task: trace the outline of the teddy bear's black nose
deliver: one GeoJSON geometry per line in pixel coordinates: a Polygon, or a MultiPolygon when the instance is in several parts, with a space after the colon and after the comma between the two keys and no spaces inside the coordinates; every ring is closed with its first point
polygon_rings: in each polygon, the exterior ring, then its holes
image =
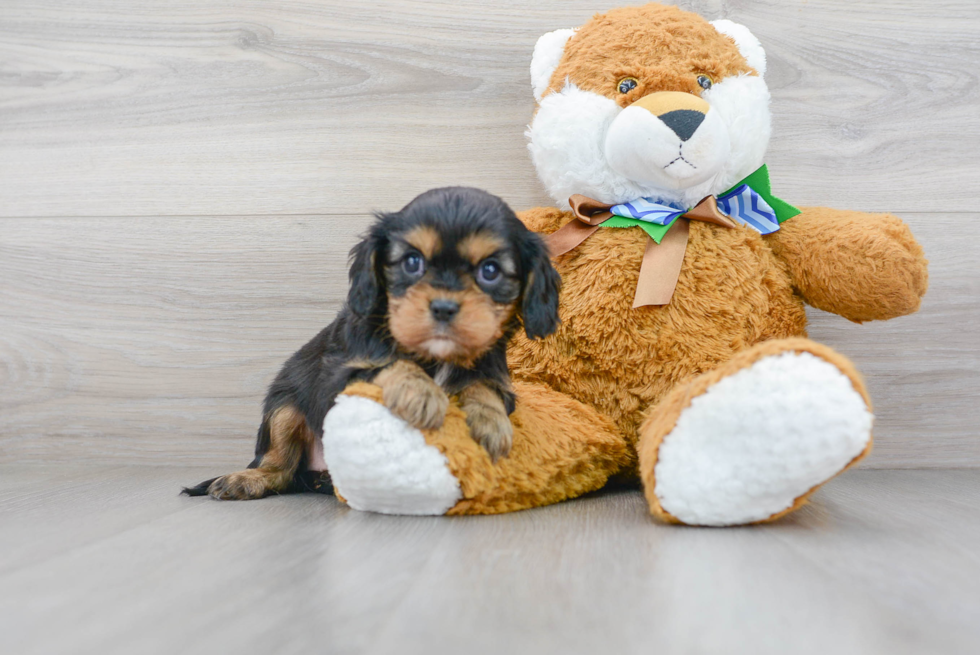
{"type": "Polygon", "coordinates": [[[705,114],[694,110],[682,109],[668,112],[658,116],[682,141],[686,141],[693,135],[705,118],[705,114]]]}

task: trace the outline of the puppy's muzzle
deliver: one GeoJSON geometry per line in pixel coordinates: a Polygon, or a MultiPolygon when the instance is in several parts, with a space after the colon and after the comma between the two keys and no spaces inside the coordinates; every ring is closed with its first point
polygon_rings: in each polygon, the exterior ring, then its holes
{"type": "Polygon", "coordinates": [[[430,301],[430,312],[434,320],[439,323],[448,324],[452,322],[459,312],[460,307],[459,303],[453,300],[444,298],[438,298],[430,301]]]}

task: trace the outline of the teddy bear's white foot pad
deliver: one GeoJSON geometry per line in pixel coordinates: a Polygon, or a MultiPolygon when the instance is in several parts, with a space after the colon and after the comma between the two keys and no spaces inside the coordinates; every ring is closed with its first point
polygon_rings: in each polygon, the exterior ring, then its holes
{"type": "Polygon", "coordinates": [[[742,524],[766,519],[790,507],[796,499],[841,471],[864,450],[870,440],[873,415],[847,376],[834,365],[810,353],[786,352],[763,358],[714,384],[703,394],[693,399],[661,444],[655,469],[655,493],[663,509],[687,524],[716,526],[742,524]]]}
{"type": "Polygon", "coordinates": [[[386,407],[368,398],[341,395],[324,420],[324,458],[337,491],[354,509],[390,514],[441,515],[456,504],[462,495],[458,480],[451,474],[446,457],[436,448],[426,443],[421,432],[390,413],[386,407]]]}

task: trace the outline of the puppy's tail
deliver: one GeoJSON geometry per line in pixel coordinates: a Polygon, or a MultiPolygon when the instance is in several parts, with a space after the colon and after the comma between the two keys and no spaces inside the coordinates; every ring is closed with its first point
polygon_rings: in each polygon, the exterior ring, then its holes
{"type": "Polygon", "coordinates": [[[190,487],[183,487],[180,493],[183,495],[194,497],[208,495],[208,489],[213,482],[219,478],[215,477],[202,482],[190,487]]]}

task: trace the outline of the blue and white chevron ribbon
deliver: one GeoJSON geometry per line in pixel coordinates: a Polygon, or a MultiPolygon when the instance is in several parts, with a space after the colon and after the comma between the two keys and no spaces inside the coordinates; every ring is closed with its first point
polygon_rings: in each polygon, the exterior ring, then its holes
{"type": "Polygon", "coordinates": [[[741,224],[746,224],[764,235],[780,230],[776,214],[772,207],[757,193],[746,184],[742,184],[726,194],[717,197],[716,200],[719,210],[741,224]]]}
{"type": "MultiPolygon", "coordinates": [[[[750,227],[763,234],[768,234],[779,230],[779,223],[775,212],[765,199],[746,184],[742,184],[731,191],[716,198],[718,209],[739,223],[750,227]]],[[[659,225],[669,225],[687,211],[646,198],[641,198],[636,200],[616,205],[609,210],[614,215],[640,220],[659,225]]]]}
{"type": "Polygon", "coordinates": [[[633,201],[613,206],[609,211],[613,214],[627,218],[632,218],[659,225],[669,225],[678,217],[684,214],[687,210],[660,203],[647,198],[640,198],[633,201]]]}

